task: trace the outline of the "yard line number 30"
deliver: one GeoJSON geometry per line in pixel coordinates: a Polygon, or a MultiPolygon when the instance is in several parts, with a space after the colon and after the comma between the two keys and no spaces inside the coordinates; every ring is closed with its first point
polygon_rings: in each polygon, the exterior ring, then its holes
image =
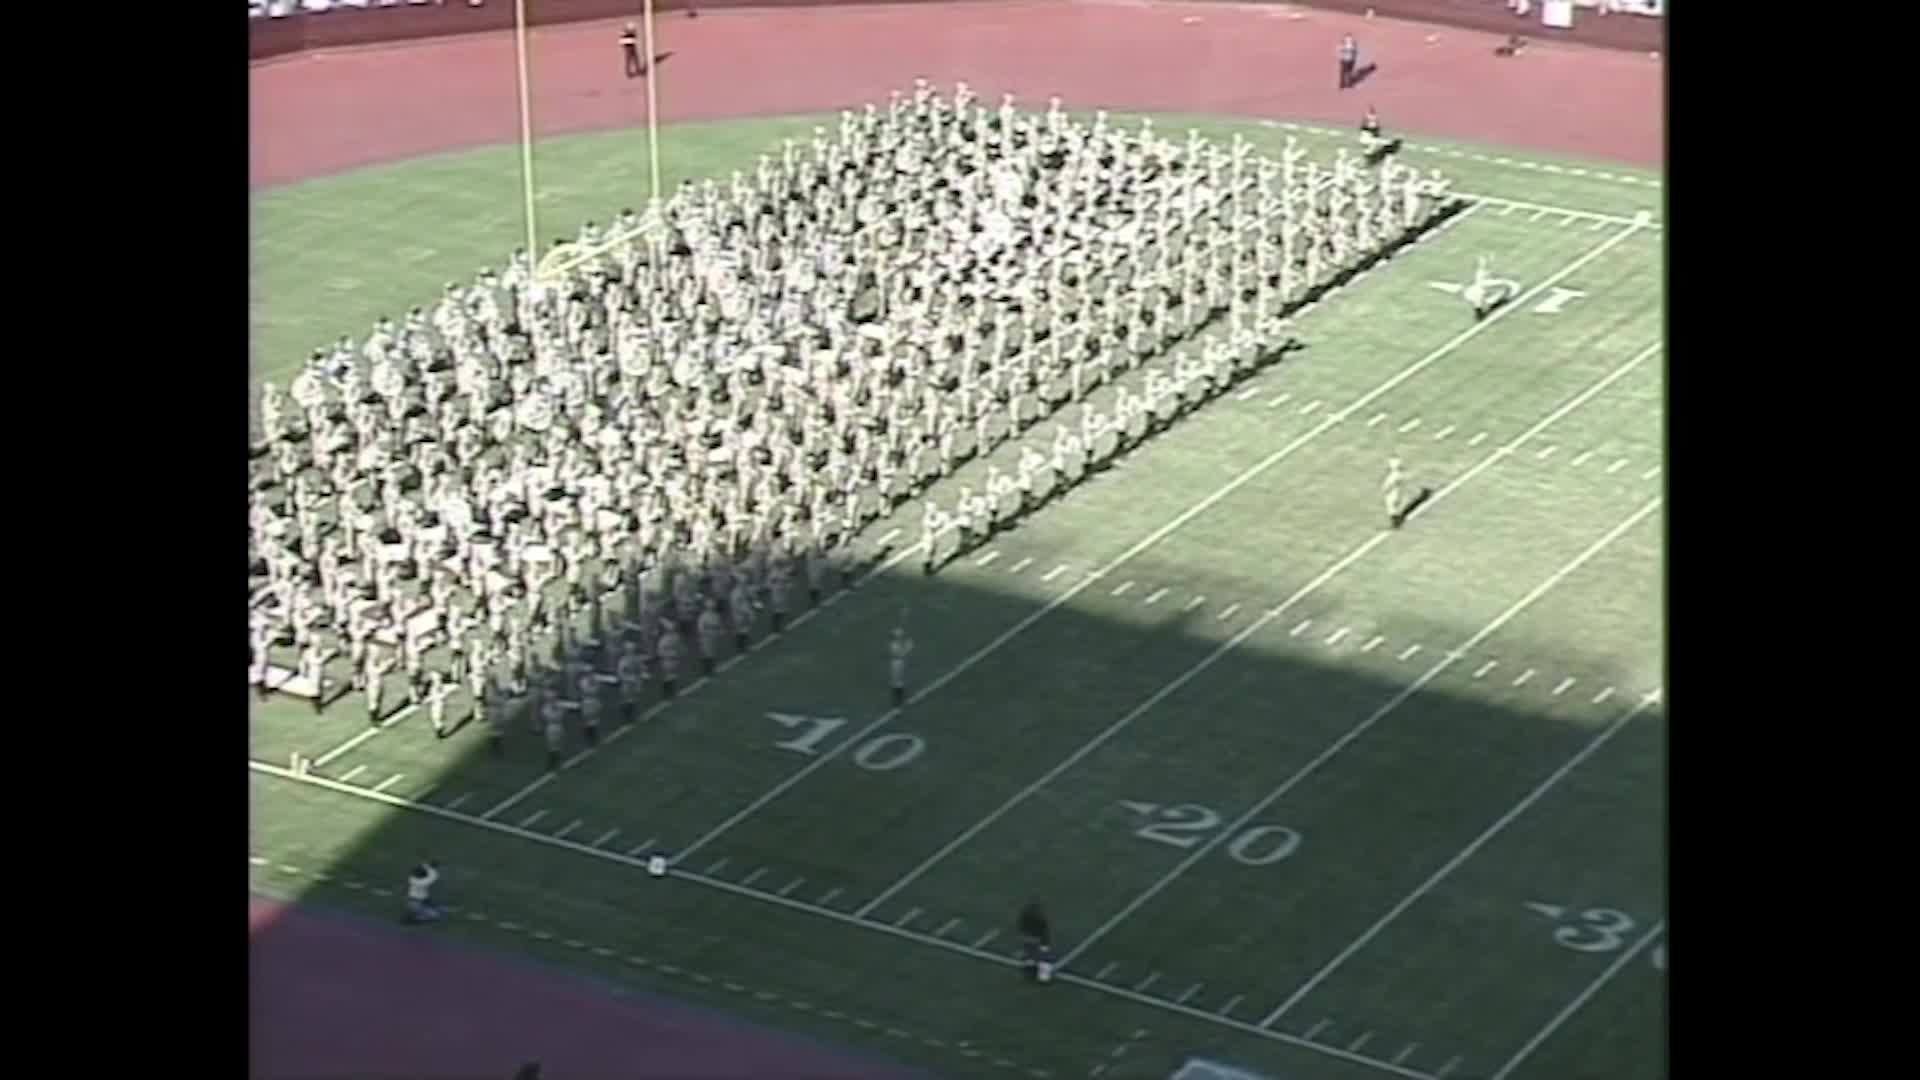
{"type": "MultiPolygon", "coordinates": [[[[1612,953],[1622,948],[1638,924],[1633,917],[1617,909],[1605,908],[1592,908],[1574,912],[1561,905],[1548,904],[1535,901],[1525,904],[1529,909],[1551,920],[1555,925],[1552,937],[1555,943],[1570,950],[1589,953],[1612,953]]],[[[1666,972],[1666,941],[1661,941],[1650,952],[1648,961],[1657,971],[1666,972]]]]}
{"type": "MultiPolygon", "coordinates": [[[[1182,849],[1191,849],[1210,837],[1218,835],[1222,822],[1221,816],[1211,808],[1193,803],[1166,805],[1124,800],[1120,805],[1147,820],[1132,834],[1140,839],[1182,849]]],[[[1225,846],[1229,857],[1244,865],[1257,867],[1271,865],[1287,859],[1299,848],[1302,838],[1297,831],[1282,825],[1265,824],[1246,827],[1233,834],[1225,846]]]]}
{"type": "MultiPolygon", "coordinates": [[[[887,772],[906,766],[919,758],[925,752],[926,742],[920,735],[902,732],[891,732],[862,741],[850,756],[853,762],[862,769],[877,772],[887,772]]],[[[774,744],[777,748],[809,756],[818,756],[821,746],[830,736],[849,722],[844,718],[820,717],[769,711],[767,717],[782,726],[800,732],[795,737],[774,744]]]]}

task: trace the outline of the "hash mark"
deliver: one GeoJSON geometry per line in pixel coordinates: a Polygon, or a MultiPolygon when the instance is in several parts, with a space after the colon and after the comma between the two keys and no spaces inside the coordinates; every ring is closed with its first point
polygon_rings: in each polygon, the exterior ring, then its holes
{"type": "Polygon", "coordinates": [[[1349,1044],[1347,1048],[1349,1052],[1358,1053],[1365,1044],[1371,1039],[1373,1034],[1370,1030],[1361,1034],[1359,1037],[1349,1044]]]}
{"type": "Polygon", "coordinates": [[[936,930],[934,936],[942,939],[952,928],[961,923],[961,919],[953,918],[936,930]]]}
{"type": "Polygon", "coordinates": [[[707,877],[715,876],[726,865],[729,860],[727,857],[723,857],[710,864],[704,872],[707,877]]]}
{"type": "Polygon", "coordinates": [[[1597,693],[1592,699],[1592,704],[1600,704],[1609,699],[1615,692],[1615,688],[1610,685],[1597,693]]]}
{"type": "Polygon", "coordinates": [[[991,929],[984,935],[972,943],[972,948],[978,950],[983,948],[986,944],[994,939],[1000,932],[996,929],[991,929]]]}
{"type": "Polygon", "coordinates": [[[1478,679],[1483,677],[1497,666],[1497,661],[1493,660],[1489,660],[1483,666],[1476,670],[1473,677],[1478,679]]]}
{"type": "Polygon", "coordinates": [[[1553,445],[1548,445],[1536,453],[1536,460],[1545,460],[1557,451],[1557,446],[1553,445]]]}
{"type": "Polygon", "coordinates": [[[1337,645],[1343,639],[1351,633],[1350,628],[1342,627],[1327,638],[1325,643],[1329,646],[1337,645]]]}
{"type": "Polygon", "coordinates": [[[975,561],[975,565],[979,567],[984,567],[989,565],[1000,557],[1001,552],[995,551],[990,551],[975,561]]]}
{"type": "Polygon", "coordinates": [[[1163,587],[1159,589],[1145,598],[1144,603],[1150,605],[1155,603],[1165,596],[1169,590],[1163,587]]]}
{"type": "Polygon", "coordinates": [[[1303,1037],[1306,1041],[1312,1041],[1317,1034],[1331,1025],[1331,1021],[1327,1019],[1323,1019],[1307,1031],[1303,1037]]]}
{"type": "Polygon", "coordinates": [[[782,897],[787,896],[805,882],[805,878],[796,878],[776,894],[782,897]]]}
{"type": "Polygon", "coordinates": [[[358,765],[340,778],[340,782],[347,783],[351,781],[353,777],[364,771],[367,767],[364,765],[358,765]]]}
{"type": "Polygon", "coordinates": [[[1383,636],[1376,635],[1363,645],[1362,652],[1369,652],[1384,642],[1383,636]]]}
{"type": "Polygon", "coordinates": [[[1405,650],[1400,653],[1398,659],[1403,660],[1407,660],[1421,651],[1421,646],[1417,644],[1410,646],[1405,650]]]}
{"type": "Polygon", "coordinates": [[[1397,1055],[1393,1058],[1391,1063],[1396,1065],[1400,1064],[1418,1048],[1419,1044],[1415,1043],[1410,1043],[1397,1055]]]}
{"type": "Polygon", "coordinates": [[[1204,984],[1196,983],[1185,991],[1176,1001],[1177,1004],[1184,1004],[1198,992],[1202,988],[1204,984]]]}
{"type": "Polygon", "coordinates": [[[1550,211],[1543,209],[1535,212],[1529,219],[1530,222],[1537,222],[1550,211]]]}
{"type": "Polygon", "coordinates": [[[1134,587],[1135,583],[1132,581],[1125,581],[1110,591],[1110,595],[1117,597],[1123,595],[1134,587]]]}
{"type": "Polygon", "coordinates": [[[1157,971],[1150,974],[1140,983],[1134,987],[1135,993],[1142,993],[1160,977],[1157,971]]]}
{"type": "Polygon", "coordinates": [[[444,809],[451,811],[457,810],[462,805],[471,799],[473,793],[468,792],[451,801],[445,805],[444,809]]]}
{"type": "Polygon", "coordinates": [[[1271,400],[1267,403],[1269,408],[1279,407],[1291,398],[1291,393],[1283,393],[1271,400]]]}
{"type": "Polygon", "coordinates": [[[1387,414],[1383,412],[1381,413],[1376,413],[1368,422],[1367,426],[1370,428],[1375,427],[1387,419],[1387,414]]]}
{"type": "Polygon", "coordinates": [[[1456,425],[1449,425],[1436,433],[1433,437],[1436,440],[1443,440],[1456,430],[1456,425]]]}
{"type": "Polygon", "coordinates": [[[882,546],[886,545],[898,538],[901,533],[901,529],[895,528],[880,537],[878,543],[882,546]]]}
{"type": "Polygon", "coordinates": [[[1033,557],[1028,557],[1021,560],[1009,568],[1009,572],[1016,573],[1020,572],[1034,561],[1033,557]]]}
{"type": "Polygon", "coordinates": [[[1104,982],[1113,969],[1119,966],[1114,962],[1110,962],[1098,971],[1094,977],[1094,981],[1099,982],[1104,982]]]}
{"type": "Polygon", "coordinates": [[[1229,1016],[1234,1007],[1238,1005],[1243,999],[1243,995],[1236,995],[1218,1010],[1216,1014],[1224,1017],[1229,1016]]]}
{"type": "Polygon", "coordinates": [[[595,841],[593,847],[603,847],[618,834],[620,830],[617,827],[609,830],[595,841]]]}
{"type": "Polygon", "coordinates": [[[1563,679],[1561,683],[1557,685],[1553,693],[1555,697],[1563,694],[1575,684],[1576,680],[1572,677],[1568,677],[1563,679]]]}
{"type": "Polygon", "coordinates": [[[1528,668],[1511,683],[1515,688],[1523,685],[1530,681],[1535,675],[1535,669],[1528,668]]]}
{"type": "Polygon", "coordinates": [[[1199,607],[1204,603],[1206,598],[1201,595],[1195,595],[1183,609],[1183,611],[1191,611],[1199,607]]]}
{"type": "Polygon", "coordinates": [[[543,809],[535,812],[520,823],[519,828],[524,829],[530,828],[534,824],[544,817],[549,812],[543,809]]]}
{"type": "Polygon", "coordinates": [[[817,902],[817,906],[825,907],[829,905],[833,899],[843,891],[839,888],[834,888],[822,896],[817,902]]]}
{"type": "Polygon", "coordinates": [[[1434,1075],[1434,1080],[1444,1080],[1460,1063],[1461,1059],[1458,1057],[1454,1057],[1446,1062],[1434,1075]]]}
{"type": "Polygon", "coordinates": [[[1608,474],[1614,473],[1625,467],[1628,463],[1628,459],[1622,458],[1617,460],[1606,470],[1608,474]]]}
{"type": "Polygon", "coordinates": [[[1578,467],[1594,456],[1594,451],[1590,450],[1581,453],[1572,460],[1571,465],[1578,467]]]}
{"type": "Polygon", "coordinates": [[[903,927],[911,922],[922,914],[922,909],[916,907],[911,909],[893,924],[897,928],[903,927]]]}
{"type": "Polygon", "coordinates": [[[1323,403],[1321,400],[1317,399],[1301,407],[1299,414],[1303,416],[1308,415],[1319,409],[1323,403]]]}
{"type": "Polygon", "coordinates": [[[1217,616],[1216,621],[1224,621],[1230,618],[1236,612],[1240,609],[1241,604],[1235,603],[1226,608],[1217,616]]]}
{"type": "Polygon", "coordinates": [[[1418,428],[1422,422],[1421,418],[1417,417],[1413,417],[1401,425],[1398,429],[1401,433],[1408,433],[1418,428]]]}
{"type": "Polygon", "coordinates": [[[1257,387],[1250,387],[1236,396],[1236,400],[1244,402],[1257,395],[1259,391],[1257,387]]]}
{"type": "Polygon", "coordinates": [[[1606,223],[1604,219],[1598,219],[1591,224],[1588,231],[1597,231],[1605,227],[1606,223]]]}
{"type": "Polygon", "coordinates": [[[1469,447],[1477,446],[1488,438],[1488,432],[1482,431],[1476,434],[1468,443],[1469,447]]]}
{"type": "Polygon", "coordinates": [[[1653,478],[1661,472],[1662,466],[1655,465],[1641,474],[1641,479],[1645,480],[1649,480],[1653,478]]]}
{"type": "Polygon", "coordinates": [[[1049,582],[1063,573],[1069,568],[1066,564],[1059,564],[1042,578],[1043,582],[1049,582]]]}
{"type": "Polygon", "coordinates": [[[555,835],[555,839],[563,839],[584,822],[580,819],[576,819],[555,835]]]}
{"type": "Polygon", "coordinates": [[[768,870],[764,866],[757,869],[751,874],[739,883],[743,887],[749,887],[756,880],[768,870]]]}
{"type": "Polygon", "coordinates": [[[1294,627],[1290,633],[1290,636],[1297,636],[1311,626],[1311,619],[1305,619],[1294,627]]]}

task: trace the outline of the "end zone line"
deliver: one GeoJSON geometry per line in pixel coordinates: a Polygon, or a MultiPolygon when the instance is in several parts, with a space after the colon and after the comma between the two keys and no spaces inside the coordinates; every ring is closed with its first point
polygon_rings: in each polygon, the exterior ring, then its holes
{"type": "MultiPolygon", "coordinates": [[[[430,804],[350,785],[312,774],[297,774],[286,768],[248,759],[250,771],[410,811],[643,870],[646,860],[430,804]]],[[[1063,972],[1055,975],[1056,981],[1159,1009],[1414,1080],[1436,1080],[1431,1074],[1228,1018],[1159,998],[1063,972]]],[[[667,876],[700,886],[907,941],[944,950],[1007,968],[1019,967],[1018,959],[844,913],[675,868],[667,876]]]]}
{"type": "MultiPolygon", "coordinates": [[[[1328,430],[1473,339],[1499,321],[1639,232],[1642,227],[1637,221],[1613,235],[1422,357],[1259,461],[1113,559],[1043,605],[916,692],[906,703],[911,707],[960,676],[1083,591],[1227,497],[1328,430]]],[[[852,734],[694,841],[677,856],[687,858],[749,817],[901,715],[895,707],[852,734]]],[[[1458,221],[1474,213],[1471,206],[1450,220],[1458,221]]]]}
{"type": "Polygon", "coordinates": [[[1666,919],[1662,918],[1629,948],[1625,950],[1597,977],[1577,995],[1498,1070],[1492,1074],[1491,1080],[1504,1080],[1581,1008],[1649,945],[1665,931],[1666,919]]]}
{"type": "Polygon", "coordinates": [[[1063,956],[1057,967],[1061,970],[1188,871],[1193,865],[1214,852],[1222,841],[1239,833],[1247,824],[1419,692],[1468,653],[1614,541],[1661,506],[1662,497],[1655,497],[1615,526],[1448,654],[1302,767],[1222,830],[1217,832],[1063,956]]]}
{"type": "Polygon", "coordinates": [[[1636,705],[1619,716],[1538,784],[1500,817],[1330,960],[1260,1022],[1262,1026],[1271,1026],[1416,903],[1477,853],[1630,723],[1637,716],[1660,700],[1660,692],[1656,690],[1643,696],[1636,705]]]}
{"type": "MultiPolygon", "coordinates": [[[[1269,609],[1100,733],[904,875],[856,913],[866,915],[1068,770],[1291,608],[1394,534],[1381,530],[1313,578],[1276,607],[1269,609]]],[[[1609,387],[1662,348],[1662,342],[1654,342],[1489,454],[1468,470],[1437,491],[1421,508],[1430,509],[1510,453],[1609,387]]]]}

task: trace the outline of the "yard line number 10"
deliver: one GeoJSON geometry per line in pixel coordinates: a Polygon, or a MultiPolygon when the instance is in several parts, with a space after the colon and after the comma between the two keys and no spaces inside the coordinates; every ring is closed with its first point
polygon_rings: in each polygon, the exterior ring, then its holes
{"type": "MultiPolygon", "coordinates": [[[[1218,835],[1222,822],[1220,815],[1209,807],[1191,803],[1168,805],[1124,800],[1120,805],[1146,820],[1133,834],[1140,839],[1183,849],[1192,849],[1210,837],[1218,835]]],[[[1266,824],[1246,827],[1233,834],[1225,846],[1229,857],[1243,865],[1256,867],[1271,865],[1287,859],[1299,848],[1302,838],[1298,832],[1285,826],[1266,824]]]]}
{"type": "MultiPolygon", "coordinates": [[[[926,742],[921,736],[903,732],[892,732],[864,740],[852,751],[851,758],[856,765],[868,771],[887,772],[906,766],[919,758],[925,752],[926,742]]],[[[777,748],[809,756],[818,756],[821,746],[830,736],[848,723],[847,719],[769,712],[767,717],[784,727],[799,732],[793,737],[774,744],[777,748]]]]}

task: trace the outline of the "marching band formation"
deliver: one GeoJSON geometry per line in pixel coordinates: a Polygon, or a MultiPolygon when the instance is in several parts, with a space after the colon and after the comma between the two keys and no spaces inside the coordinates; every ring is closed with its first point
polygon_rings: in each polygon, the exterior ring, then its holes
{"type": "Polygon", "coordinates": [[[1290,307],[1429,225],[1448,208],[1447,182],[1388,161],[1312,164],[1291,140],[1277,161],[1189,134],[1184,145],[1094,118],[982,108],[963,83],[946,99],[923,82],[885,107],[842,114],[839,131],[761,158],[753,176],[686,186],[643,219],[629,212],[605,231],[590,224],[536,268],[525,251],[468,287],[450,285],[437,305],[315,354],[287,392],[264,387],[250,472],[251,685],[272,686],[278,657],[320,709],[342,669],[378,724],[391,713],[394,678],[444,736],[456,697],[499,745],[517,723],[543,736],[553,763],[573,737],[596,740],[603,717],[635,718],[656,682],[670,696],[694,662],[707,671],[784,622],[803,588],[813,603],[852,578],[851,538],[962,465],[1008,443],[1007,469],[989,461],[981,494],[963,487],[952,510],[924,502],[926,568],[1036,506],[1285,350],[1290,307]],[[1111,416],[1097,411],[1087,395],[1138,371],[1111,394],[1111,416]],[[1051,435],[1021,437],[1052,417],[1051,435]]]}

